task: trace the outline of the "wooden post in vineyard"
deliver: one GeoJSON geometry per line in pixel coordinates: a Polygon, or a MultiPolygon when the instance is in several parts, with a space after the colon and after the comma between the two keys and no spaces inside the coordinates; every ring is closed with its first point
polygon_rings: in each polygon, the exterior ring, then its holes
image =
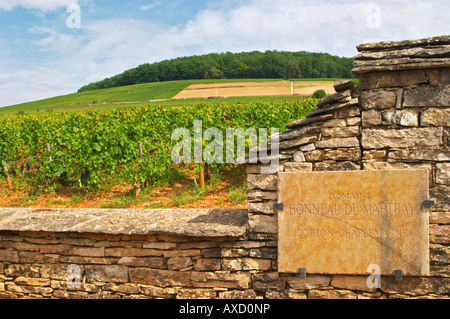
{"type": "MultiPolygon", "coordinates": [[[[50,144],[48,143],[47,142],[45,147],[48,154],[50,154],[50,153],[51,149],[50,148],[50,144]]],[[[52,159],[51,155],[49,155],[49,161],[52,162],[52,159]]]]}
{"type": "MultiPolygon", "coordinates": [[[[141,141],[139,141],[138,144],[138,149],[139,157],[142,161],[143,157],[144,159],[143,154],[143,146],[141,141]]],[[[135,194],[136,198],[137,197],[141,191],[141,185],[140,181],[137,181],[137,186],[135,194]]]]}
{"type": "Polygon", "coordinates": [[[200,171],[200,185],[201,189],[205,189],[205,170],[203,166],[200,171]]]}
{"type": "MultiPolygon", "coordinates": [[[[51,162],[52,162],[52,158],[50,154],[51,148],[50,149],[50,144],[48,143],[46,143],[45,148],[46,151],[48,156],[48,161],[51,162]]],[[[49,184],[47,180],[48,179],[44,179],[45,187],[47,192],[49,189],[49,184]]],[[[54,183],[52,182],[51,182],[52,184],[54,183]]]]}
{"type": "MultiPolygon", "coordinates": [[[[139,155],[140,159],[144,160],[143,149],[143,144],[140,140],[138,143],[139,153],[139,155]]],[[[144,187],[147,188],[149,187],[149,183],[148,178],[145,180],[144,187]]]]}
{"type": "Polygon", "coordinates": [[[8,168],[6,163],[3,167],[3,170],[5,174],[6,178],[7,188],[8,186],[9,191],[13,191],[13,187],[12,182],[8,174],[8,168]]]}
{"type": "Polygon", "coordinates": [[[139,158],[141,159],[145,158],[143,156],[143,145],[141,141],[138,142],[139,158]]]}

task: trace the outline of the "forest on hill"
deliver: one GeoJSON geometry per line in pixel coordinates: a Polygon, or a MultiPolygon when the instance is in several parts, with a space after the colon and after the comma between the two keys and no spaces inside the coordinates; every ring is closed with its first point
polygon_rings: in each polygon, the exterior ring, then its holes
{"type": "Polygon", "coordinates": [[[148,64],[143,64],[137,67],[101,81],[89,84],[80,88],[78,92],[145,83],[181,80],[214,79],[289,79],[312,78],[353,78],[352,70],[354,58],[339,57],[324,53],[273,51],[260,52],[254,50],[253,52],[231,53],[215,53],[198,56],[184,57],[148,64]]]}

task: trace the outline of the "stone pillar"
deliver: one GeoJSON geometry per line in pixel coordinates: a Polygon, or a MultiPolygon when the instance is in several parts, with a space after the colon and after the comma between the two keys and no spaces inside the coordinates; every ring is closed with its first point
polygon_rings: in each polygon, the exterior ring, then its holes
{"type": "Polygon", "coordinates": [[[369,44],[357,46],[361,54],[356,57],[354,72],[359,75],[361,84],[360,103],[362,110],[362,132],[363,166],[365,170],[424,168],[430,171],[430,197],[437,203],[431,210],[430,218],[431,276],[448,276],[448,264],[440,257],[450,243],[450,85],[450,35],[412,41],[393,42],[369,44]]]}
{"type": "Polygon", "coordinates": [[[436,204],[431,210],[430,219],[431,275],[439,280],[448,275],[448,253],[442,254],[447,251],[450,242],[450,35],[412,41],[388,42],[359,45],[358,50],[362,53],[355,57],[354,72],[360,77],[360,86],[354,89],[352,81],[335,83],[336,94],[327,97],[319,102],[316,109],[305,118],[285,125],[288,131],[280,133],[280,168],[271,175],[261,175],[261,165],[251,164],[247,165],[249,192],[248,196],[250,224],[255,232],[266,231],[277,237],[277,212],[272,205],[278,201],[277,186],[278,172],[407,169],[427,169],[430,173],[430,197],[436,204]]]}

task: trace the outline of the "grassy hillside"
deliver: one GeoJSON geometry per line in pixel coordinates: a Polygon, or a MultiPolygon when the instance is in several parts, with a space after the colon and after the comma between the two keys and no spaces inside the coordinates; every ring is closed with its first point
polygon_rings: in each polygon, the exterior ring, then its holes
{"type": "MultiPolygon", "coordinates": [[[[133,106],[140,105],[148,105],[150,100],[169,99],[190,85],[200,83],[243,82],[250,81],[243,79],[237,80],[191,80],[162,82],[150,83],[89,91],[77,93],[31,102],[0,108],[0,114],[4,114],[31,113],[53,111],[57,112],[70,111],[83,111],[103,109],[109,109],[125,105],[133,106]]],[[[252,81],[274,81],[270,79],[250,80],[252,81]]],[[[195,100],[190,103],[197,103],[195,100]]]]}
{"type": "MultiPolygon", "coordinates": [[[[279,79],[242,79],[228,80],[230,79],[216,80],[193,80],[162,82],[142,84],[90,91],[77,93],[31,102],[0,108],[0,114],[41,113],[51,111],[57,112],[72,111],[84,111],[109,109],[126,106],[136,106],[147,105],[155,103],[167,106],[188,106],[208,101],[208,103],[220,103],[226,100],[229,103],[269,103],[295,100],[299,98],[295,96],[273,96],[241,97],[212,100],[207,100],[200,98],[181,100],[175,100],[159,101],[171,98],[192,84],[209,83],[250,82],[274,81],[279,79]]],[[[301,81],[307,81],[312,79],[295,79],[296,85],[301,85],[301,81]]],[[[336,80],[334,79],[313,79],[314,81],[327,80],[336,80]]]]}

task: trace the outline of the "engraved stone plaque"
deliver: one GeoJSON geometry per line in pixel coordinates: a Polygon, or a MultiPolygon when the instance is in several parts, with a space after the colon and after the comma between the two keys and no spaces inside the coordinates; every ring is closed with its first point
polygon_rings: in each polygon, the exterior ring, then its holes
{"type": "Polygon", "coordinates": [[[293,273],[304,267],[311,274],[343,274],[366,275],[370,273],[369,266],[378,265],[382,275],[393,275],[395,270],[402,270],[405,276],[429,276],[429,208],[424,207],[423,202],[428,199],[429,179],[427,170],[387,170],[383,171],[351,171],[331,172],[279,173],[279,202],[285,205],[278,215],[279,224],[278,271],[284,273],[293,273]]]}

